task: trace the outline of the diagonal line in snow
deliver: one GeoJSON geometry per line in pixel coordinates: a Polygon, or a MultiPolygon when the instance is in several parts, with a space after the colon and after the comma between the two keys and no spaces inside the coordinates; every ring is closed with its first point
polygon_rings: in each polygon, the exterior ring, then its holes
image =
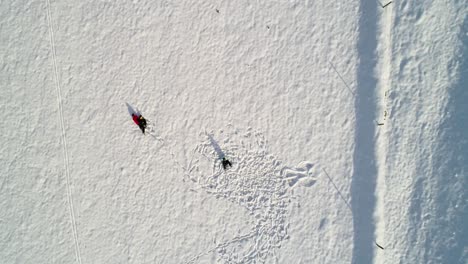
{"type": "Polygon", "coordinates": [[[66,137],[64,122],[62,102],[61,88],[58,73],[56,55],[55,43],[54,34],[51,15],[50,0],[46,0],[47,8],[47,16],[49,32],[53,61],[54,70],[56,85],[57,100],[58,104],[60,121],[61,129],[61,134],[63,145],[63,149],[65,168],[66,175],[67,193],[69,208],[70,216],[72,224],[72,228],[74,239],[76,258],[79,264],[82,263],[81,259],[81,255],[79,245],[76,224],[76,220],[74,212],[73,199],[72,197],[71,184],[69,165],[68,151],[66,137]]]}
{"type": "MultiPolygon", "coordinates": [[[[353,212],[353,210],[348,202],[342,194],[341,192],[336,185],[328,173],[323,167],[322,169],[328,178],[329,180],[332,184],[341,198],[350,210],[352,214],[353,212]]],[[[380,244],[379,245],[375,239],[374,240],[374,244],[381,249],[384,250],[384,246],[383,248],[380,244]]]]}
{"type": "Polygon", "coordinates": [[[352,209],[350,205],[343,195],[342,194],[338,188],[335,184],[331,177],[329,175],[327,171],[323,168],[322,169],[325,173],[329,180],[332,184],[336,190],[337,192],[345,203],[350,210],[352,214],[352,209]]]}
{"type": "Polygon", "coordinates": [[[338,75],[342,81],[348,89],[350,93],[354,96],[356,95],[352,90],[350,87],[341,75],[337,70],[336,68],[330,60],[329,62],[330,64],[334,70],[338,75]]]}

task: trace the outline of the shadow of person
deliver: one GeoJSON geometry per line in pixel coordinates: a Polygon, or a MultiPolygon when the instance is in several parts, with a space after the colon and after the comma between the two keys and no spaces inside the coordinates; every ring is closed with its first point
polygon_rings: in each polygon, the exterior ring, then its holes
{"type": "Polygon", "coordinates": [[[127,109],[130,115],[131,116],[135,114],[135,115],[139,116],[141,115],[140,111],[136,108],[132,107],[129,103],[126,102],[127,109]]]}
{"type": "Polygon", "coordinates": [[[225,158],[225,154],[221,149],[219,145],[216,140],[215,140],[211,134],[207,134],[208,138],[209,138],[210,142],[219,158],[221,160],[225,158]]]}

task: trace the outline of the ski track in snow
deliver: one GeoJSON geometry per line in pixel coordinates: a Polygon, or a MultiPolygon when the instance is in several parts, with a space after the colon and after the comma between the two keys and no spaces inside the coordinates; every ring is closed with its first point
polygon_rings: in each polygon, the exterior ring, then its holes
{"type": "MultiPolygon", "coordinates": [[[[387,132],[389,126],[385,124],[389,115],[389,100],[388,96],[391,91],[391,79],[392,69],[391,65],[392,55],[392,32],[394,9],[393,10],[394,3],[389,3],[382,5],[381,3],[382,8],[379,8],[379,17],[378,26],[379,30],[377,50],[377,54],[380,54],[377,63],[377,70],[379,78],[377,84],[378,98],[377,109],[379,116],[378,124],[383,124],[378,128],[375,146],[375,152],[377,164],[376,193],[376,207],[374,211],[375,233],[375,243],[380,242],[385,242],[385,236],[384,236],[386,224],[385,202],[386,186],[385,181],[386,173],[385,169],[388,152],[387,144],[388,140],[387,132]]],[[[377,250],[373,261],[376,263],[383,263],[385,259],[381,251],[377,250]]]]}
{"type": "Polygon", "coordinates": [[[54,33],[51,14],[51,8],[50,1],[46,0],[47,10],[47,16],[49,32],[51,49],[53,60],[54,73],[55,77],[56,85],[57,98],[61,130],[61,135],[63,146],[64,163],[66,176],[67,194],[70,215],[73,235],[75,247],[76,258],[79,264],[82,263],[77,231],[75,214],[74,213],[74,209],[72,193],[71,188],[71,181],[69,165],[68,149],[67,144],[63,112],[62,100],[60,80],[58,74],[56,54],[54,33]]]}
{"type": "Polygon", "coordinates": [[[215,251],[217,258],[217,263],[264,263],[275,254],[275,249],[280,248],[284,240],[288,239],[288,228],[287,215],[292,196],[289,191],[297,186],[310,187],[316,182],[316,178],[311,175],[311,170],[315,165],[310,162],[302,162],[295,168],[285,166],[266,150],[267,144],[264,135],[249,128],[245,133],[232,128],[233,132],[225,132],[221,130],[216,135],[203,132],[202,136],[206,138],[193,149],[192,157],[185,169],[175,159],[176,164],[183,168],[184,172],[184,178],[193,183],[210,195],[237,204],[249,212],[254,219],[254,225],[248,233],[218,244],[214,247],[195,256],[185,263],[195,263],[203,256],[215,251]],[[225,155],[232,162],[233,167],[223,171],[220,161],[220,157],[225,155]]]}

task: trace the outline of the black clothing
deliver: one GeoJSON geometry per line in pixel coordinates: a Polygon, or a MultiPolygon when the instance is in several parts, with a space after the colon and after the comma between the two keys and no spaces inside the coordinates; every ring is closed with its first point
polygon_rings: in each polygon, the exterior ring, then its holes
{"type": "Polygon", "coordinates": [[[141,129],[143,134],[145,133],[145,129],[147,125],[146,119],[142,116],[140,115],[139,119],[139,123],[138,125],[140,129],[141,129]]]}
{"type": "Polygon", "coordinates": [[[228,166],[231,167],[232,167],[232,165],[230,161],[225,158],[222,159],[222,164],[225,171],[228,166]]]}
{"type": "Polygon", "coordinates": [[[146,127],[144,125],[140,124],[138,125],[140,129],[141,129],[143,134],[145,133],[145,129],[146,127]]]}
{"type": "Polygon", "coordinates": [[[147,123],[145,118],[141,116],[140,115],[139,120],[140,125],[144,126],[146,128],[147,123]]]}

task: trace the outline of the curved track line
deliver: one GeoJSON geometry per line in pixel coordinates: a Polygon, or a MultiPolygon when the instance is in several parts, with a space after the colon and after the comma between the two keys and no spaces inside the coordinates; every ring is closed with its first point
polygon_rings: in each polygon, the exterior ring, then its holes
{"type": "Polygon", "coordinates": [[[64,121],[63,114],[62,99],[60,81],[59,81],[57,65],[55,43],[52,21],[51,14],[51,9],[50,0],[46,0],[47,8],[47,14],[50,42],[52,51],[54,71],[56,83],[57,102],[58,102],[59,113],[61,129],[61,134],[63,145],[63,150],[65,167],[66,173],[67,195],[68,199],[70,216],[72,224],[72,228],[74,239],[76,258],[79,264],[83,263],[81,262],[81,255],[79,245],[76,224],[76,220],[75,216],[72,196],[69,163],[68,151],[66,137],[64,121]]]}
{"type": "Polygon", "coordinates": [[[252,237],[255,235],[254,232],[249,232],[249,233],[239,236],[237,236],[230,240],[222,243],[220,243],[214,247],[210,249],[200,253],[185,263],[188,264],[194,264],[197,260],[203,256],[208,254],[222,247],[225,247],[233,243],[235,243],[244,239],[247,239],[252,237]]]}

